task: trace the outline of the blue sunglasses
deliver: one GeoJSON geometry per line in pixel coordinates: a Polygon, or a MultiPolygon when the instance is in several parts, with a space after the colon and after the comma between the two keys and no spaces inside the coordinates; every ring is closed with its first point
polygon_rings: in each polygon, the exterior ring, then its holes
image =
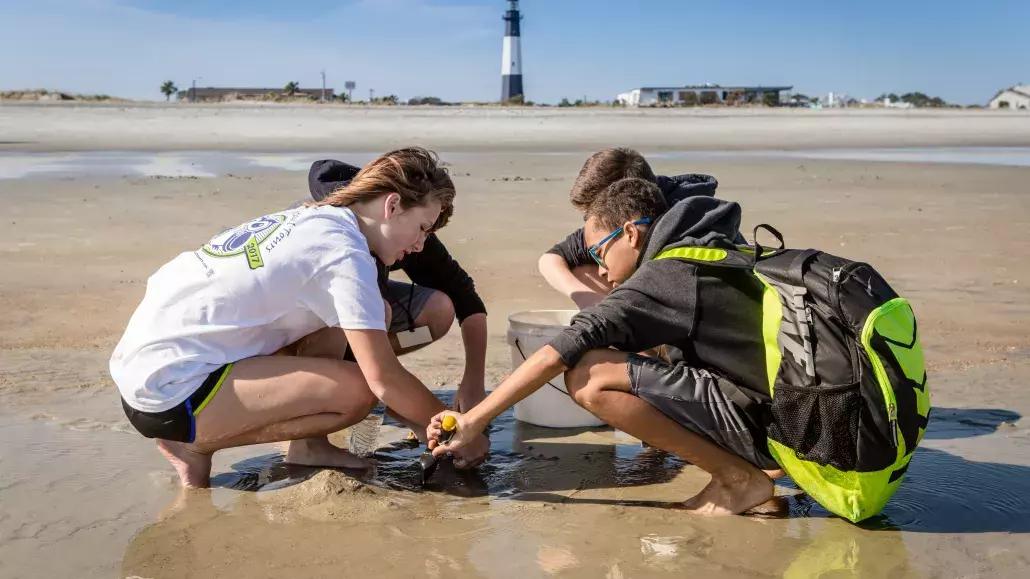
{"type": "MultiPolygon", "coordinates": [[[[594,245],[588,249],[588,253],[597,264],[603,268],[607,268],[602,258],[598,252],[604,245],[615,238],[624,231],[621,227],[611,233],[594,245]]],[[[639,225],[646,224],[651,222],[651,218],[643,218],[632,223],[632,225],[639,225]]]]}

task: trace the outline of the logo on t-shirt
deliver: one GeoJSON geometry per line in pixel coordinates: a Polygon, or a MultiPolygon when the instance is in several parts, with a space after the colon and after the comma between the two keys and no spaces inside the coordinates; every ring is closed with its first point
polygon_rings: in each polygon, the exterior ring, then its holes
{"type": "Polygon", "coordinates": [[[206,254],[215,257],[233,257],[239,255],[245,255],[247,259],[250,269],[257,269],[264,266],[260,244],[274,233],[287,218],[285,214],[274,214],[259,218],[217,235],[201,248],[206,254]]]}

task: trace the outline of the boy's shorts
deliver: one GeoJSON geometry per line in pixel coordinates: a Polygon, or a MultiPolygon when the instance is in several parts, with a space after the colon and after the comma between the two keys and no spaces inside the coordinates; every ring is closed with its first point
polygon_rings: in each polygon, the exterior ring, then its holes
{"type": "Polygon", "coordinates": [[[780,468],[776,462],[757,447],[743,411],[728,399],[718,383],[724,379],[684,364],[670,364],[659,359],[630,354],[627,363],[627,370],[631,383],[631,393],[645,401],[682,426],[713,442],[725,450],[741,457],[761,469],[771,470],[780,468]]]}
{"type": "Polygon", "coordinates": [[[391,307],[392,315],[389,332],[398,333],[412,329],[412,321],[418,318],[428,301],[436,290],[422,286],[391,280],[387,280],[386,297],[391,307]]]}

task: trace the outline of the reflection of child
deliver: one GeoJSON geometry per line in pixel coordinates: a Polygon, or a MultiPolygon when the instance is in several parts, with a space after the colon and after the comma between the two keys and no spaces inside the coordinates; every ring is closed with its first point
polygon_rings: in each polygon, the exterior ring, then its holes
{"type": "MultiPolygon", "coordinates": [[[[761,469],[779,469],[777,465],[755,441],[765,441],[762,426],[749,418],[733,400],[736,396],[769,399],[762,329],[762,284],[749,271],[720,269],[717,276],[700,265],[678,259],[655,259],[666,250],[685,247],[734,249],[741,212],[737,204],[708,197],[693,197],[675,203],[670,210],[657,185],[642,179],[625,179],[606,189],[588,208],[584,238],[591,258],[597,263],[599,276],[616,288],[600,303],[577,314],[569,328],[527,360],[482,403],[460,418],[458,434],[447,444],[434,449],[438,454],[462,446],[494,417],[562,372],[570,392],[578,403],[610,425],[691,462],[713,475],[708,487],[684,504],[687,509],[706,514],[737,514],[772,498],[773,482],[761,469]],[[669,362],[632,353],[667,345],[669,362]]],[[[438,432],[441,416],[435,417],[428,432],[432,439],[438,432]]]]}

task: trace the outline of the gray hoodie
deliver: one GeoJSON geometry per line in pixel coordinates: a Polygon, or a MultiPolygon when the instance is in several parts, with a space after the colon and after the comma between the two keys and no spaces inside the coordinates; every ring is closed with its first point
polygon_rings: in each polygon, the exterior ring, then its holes
{"type": "MultiPolygon", "coordinates": [[[[657,183],[668,205],[671,206],[685,199],[696,196],[714,197],[719,182],[713,176],[702,174],[685,174],[672,177],[657,176],[657,183]]],[[[571,269],[580,266],[587,266],[595,264],[587,250],[584,240],[584,231],[581,227],[546,252],[562,257],[566,264],[571,269]]],[[[745,243],[744,238],[738,234],[739,243],[745,243]]]]}
{"type": "Polygon", "coordinates": [[[612,347],[626,352],[639,352],[663,345],[668,346],[670,360],[707,370],[728,379],[743,390],[749,398],[768,400],[768,381],[762,337],[762,284],[747,270],[697,264],[677,259],[652,260],[662,250],[679,247],[703,247],[733,249],[740,225],[740,206],[736,203],[699,195],[679,201],[652,226],[646,235],[638,269],[626,282],[614,290],[599,304],[576,315],[567,329],[550,343],[568,367],[573,367],[588,350],[612,347]]]}

